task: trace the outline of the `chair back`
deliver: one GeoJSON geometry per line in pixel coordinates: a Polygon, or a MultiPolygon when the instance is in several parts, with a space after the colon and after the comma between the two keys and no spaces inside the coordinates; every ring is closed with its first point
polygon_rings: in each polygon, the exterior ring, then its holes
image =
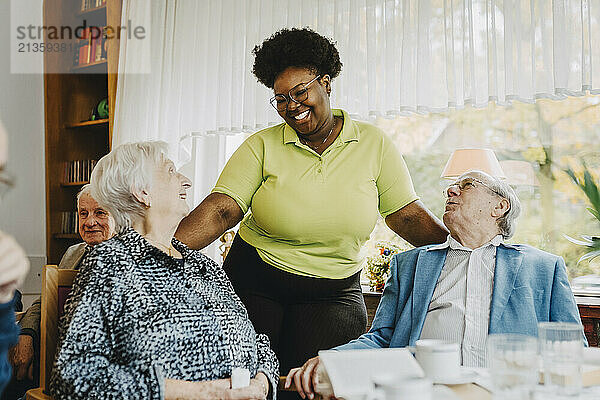
{"type": "Polygon", "coordinates": [[[221,235],[220,240],[223,244],[219,245],[219,249],[221,250],[221,255],[223,263],[231,247],[236,234],[236,232],[232,230],[229,231],[227,231],[221,235]]]}
{"type": "Polygon", "coordinates": [[[15,320],[18,324],[24,316],[25,314],[25,312],[15,312],[15,320]]]}
{"type": "Polygon", "coordinates": [[[40,348],[40,386],[45,393],[49,393],[49,383],[57,347],[58,337],[58,331],[60,318],[63,314],[65,301],[71,290],[73,282],[78,271],[66,269],[60,269],[55,265],[47,265],[43,267],[42,284],[41,313],[40,348]]]}

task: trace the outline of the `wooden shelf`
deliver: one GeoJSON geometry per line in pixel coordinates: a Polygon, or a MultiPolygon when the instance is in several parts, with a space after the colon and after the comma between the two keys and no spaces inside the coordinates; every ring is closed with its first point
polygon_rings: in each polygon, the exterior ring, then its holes
{"type": "Polygon", "coordinates": [[[107,118],[105,119],[101,119],[97,120],[87,121],[71,124],[68,124],[64,127],[69,128],[92,127],[99,126],[108,125],[109,119],[107,118]]]}
{"type": "Polygon", "coordinates": [[[81,10],[76,14],[80,16],[85,16],[97,13],[104,10],[105,12],[106,10],[106,4],[103,5],[98,7],[97,7],[84,10],[81,10]]]}
{"type": "Polygon", "coordinates": [[[80,240],[81,239],[79,234],[75,233],[55,233],[52,238],[59,239],[78,240],[80,240]]]}
{"type": "MultiPolygon", "coordinates": [[[[75,211],[76,193],[88,181],[65,182],[65,165],[80,160],[98,160],[110,151],[117,82],[118,60],[120,41],[116,37],[103,44],[105,59],[82,65],[73,65],[74,57],[79,53],[44,52],[44,67],[45,125],[46,222],[46,243],[47,263],[58,264],[68,247],[81,240],[78,234],[63,234],[63,219],[67,217],[63,213],[68,210],[75,211]],[[109,118],[92,121],[88,121],[92,111],[102,99],[109,99],[109,118]],[[61,70],[65,73],[53,73],[61,70]]],[[[108,26],[116,27],[120,25],[122,13],[122,0],[108,0],[102,6],[81,10],[82,0],[44,0],[43,5],[44,26],[67,26],[73,29],[83,25],[84,20],[87,27],[96,26],[100,28],[108,26]]],[[[78,43],[76,38],[68,41],[75,47],[78,43]]],[[[69,177],[88,178],[82,174],[69,177]]]]}
{"type": "Polygon", "coordinates": [[[89,183],[89,181],[81,181],[79,182],[61,182],[60,186],[61,185],[63,187],[69,187],[82,186],[89,183]]]}
{"type": "Polygon", "coordinates": [[[105,60],[102,60],[86,64],[75,66],[70,70],[73,72],[89,72],[89,70],[98,69],[107,66],[107,60],[103,59],[105,60]]]}

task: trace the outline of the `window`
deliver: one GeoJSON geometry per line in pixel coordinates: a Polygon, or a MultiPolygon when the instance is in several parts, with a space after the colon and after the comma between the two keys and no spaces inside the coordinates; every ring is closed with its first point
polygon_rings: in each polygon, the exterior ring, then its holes
{"type": "MultiPolygon", "coordinates": [[[[578,264],[578,260],[587,249],[571,243],[563,235],[578,238],[581,234],[600,235],[600,225],[586,210],[587,205],[585,196],[563,171],[568,165],[578,169],[584,160],[596,177],[600,177],[600,96],[591,95],[559,101],[540,99],[534,105],[517,102],[508,107],[490,105],[483,109],[468,108],[437,114],[403,116],[392,119],[377,119],[375,123],[390,135],[407,162],[417,192],[426,206],[441,218],[444,206],[442,191],[449,182],[440,179],[441,172],[452,151],[457,148],[474,147],[493,148],[499,161],[512,160],[521,161],[518,171],[530,170],[531,176],[520,176],[520,180],[535,184],[520,184],[515,186],[524,209],[517,222],[517,232],[510,242],[527,244],[564,257],[570,278],[591,274],[600,274],[600,258],[590,263],[586,261],[578,264]]],[[[370,252],[376,242],[384,240],[406,247],[406,243],[392,233],[381,219],[367,244],[370,252]]]]}

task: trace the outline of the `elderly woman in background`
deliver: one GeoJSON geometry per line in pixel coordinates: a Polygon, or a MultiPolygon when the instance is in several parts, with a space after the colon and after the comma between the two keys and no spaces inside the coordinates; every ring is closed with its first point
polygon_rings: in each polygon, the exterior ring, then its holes
{"type": "MultiPolygon", "coordinates": [[[[115,222],[111,215],[97,203],[91,195],[91,186],[87,184],[82,187],[77,196],[78,231],[83,241],[69,247],[61,259],[58,268],[63,269],[73,269],[78,270],[85,257],[95,245],[111,238],[115,233],[115,222]]],[[[39,367],[40,352],[39,348],[41,312],[41,297],[35,300],[22,317],[19,323],[21,330],[18,343],[10,350],[9,359],[15,372],[14,377],[7,388],[7,392],[13,393],[15,398],[21,397],[30,388],[38,386],[38,377],[33,374],[39,367]]]]}
{"type": "Polygon", "coordinates": [[[244,307],[221,268],[198,251],[192,250],[173,238],[176,228],[189,211],[185,192],[191,185],[189,180],[179,173],[165,154],[165,145],[157,141],[121,145],[100,160],[93,172],[91,180],[93,197],[114,216],[119,233],[114,238],[96,246],[83,263],[66,306],[51,384],[52,394],[57,398],[81,399],[86,398],[160,399],[217,398],[262,399],[270,394],[274,397],[278,376],[278,363],[266,336],[256,334],[244,307]],[[234,368],[245,368],[252,378],[248,387],[232,390],[230,378],[234,368]]]}

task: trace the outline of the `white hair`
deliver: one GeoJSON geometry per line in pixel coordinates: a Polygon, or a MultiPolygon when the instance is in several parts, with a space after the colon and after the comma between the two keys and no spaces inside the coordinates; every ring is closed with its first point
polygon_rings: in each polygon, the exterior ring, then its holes
{"type": "Polygon", "coordinates": [[[93,197],[91,194],[91,186],[88,182],[88,184],[83,185],[76,197],[77,202],[77,206],[79,206],[79,203],[80,199],[83,195],[87,195],[93,198],[93,197]]]}
{"type": "Polygon", "coordinates": [[[476,174],[485,177],[485,182],[489,189],[499,196],[505,199],[509,202],[509,210],[502,216],[496,220],[501,235],[506,239],[508,239],[514,235],[516,228],[516,222],[515,222],[521,211],[521,204],[519,199],[512,187],[505,181],[501,180],[481,171],[474,170],[462,175],[469,175],[476,174]]]}
{"type": "Polygon", "coordinates": [[[90,181],[92,197],[104,208],[108,210],[115,220],[117,231],[121,231],[127,227],[131,227],[134,219],[145,217],[147,207],[137,199],[133,193],[138,193],[151,188],[155,167],[160,165],[167,157],[168,145],[164,142],[152,141],[154,142],[145,142],[129,143],[118,146],[105,156],[100,159],[93,170],[90,181]]]}

